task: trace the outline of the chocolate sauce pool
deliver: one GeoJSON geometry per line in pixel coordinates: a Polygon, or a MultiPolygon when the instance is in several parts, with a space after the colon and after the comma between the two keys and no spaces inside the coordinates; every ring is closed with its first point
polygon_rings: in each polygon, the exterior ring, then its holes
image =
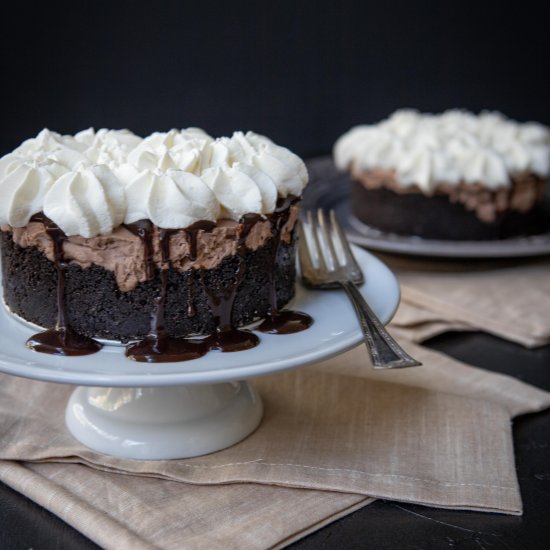
{"type": "MultiPolygon", "coordinates": [[[[205,294],[215,323],[215,332],[202,338],[172,338],[166,330],[165,316],[170,260],[170,239],[174,233],[182,230],[157,228],[148,220],[142,220],[126,225],[127,229],[139,237],[142,243],[147,279],[153,278],[157,269],[153,241],[153,237],[157,232],[160,246],[161,264],[159,269],[160,291],[151,314],[151,322],[149,334],[137,342],[129,344],[126,349],[126,356],[133,360],[141,362],[166,362],[185,361],[198,358],[213,350],[225,352],[241,351],[257,346],[260,340],[252,331],[235,328],[231,322],[234,301],[246,274],[246,240],[251,230],[263,217],[256,214],[247,214],[240,219],[237,252],[238,264],[232,282],[224,288],[213,289],[207,286],[202,273],[197,279],[205,294]]],[[[59,355],[86,355],[101,350],[101,344],[90,338],[76,333],[69,324],[64,298],[65,288],[65,266],[63,254],[63,244],[67,237],[64,232],[43,214],[37,214],[30,219],[43,223],[54,244],[54,263],[58,274],[57,295],[58,318],[55,328],[37,334],[29,338],[26,345],[35,351],[59,355]]],[[[281,230],[289,218],[291,205],[298,200],[295,196],[278,202],[275,212],[267,217],[271,225],[271,232],[275,241],[270,259],[269,290],[270,307],[266,318],[256,330],[273,334],[290,334],[307,329],[314,321],[305,313],[288,310],[278,311],[277,304],[275,272],[277,255],[281,245],[281,230]]],[[[188,258],[193,261],[197,254],[197,241],[199,233],[212,231],[216,226],[214,222],[200,221],[184,230],[189,247],[188,258]]],[[[190,278],[188,286],[187,313],[190,318],[196,314],[194,303],[194,286],[190,278]]]]}

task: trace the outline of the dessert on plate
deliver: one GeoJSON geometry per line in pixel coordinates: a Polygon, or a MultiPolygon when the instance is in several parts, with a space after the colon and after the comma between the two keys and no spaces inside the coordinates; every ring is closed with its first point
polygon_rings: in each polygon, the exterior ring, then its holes
{"type": "Polygon", "coordinates": [[[308,178],[304,163],[297,156],[263,136],[250,132],[215,139],[198,128],[155,133],[143,139],[126,130],[86,130],[69,137],[45,129],[0,160],[0,239],[4,304],[14,315],[47,330],[32,337],[26,345],[37,351],[67,355],[91,354],[102,346],[95,339],[128,343],[127,356],[140,361],[171,361],[198,357],[210,349],[233,351],[257,345],[257,335],[237,328],[263,318],[260,330],[283,333],[304,329],[311,320],[299,312],[279,311],[295,294],[295,229],[300,198],[308,178]]]}
{"type": "Polygon", "coordinates": [[[438,115],[420,113],[414,110],[400,110],[378,124],[357,126],[339,138],[334,147],[334,160],[338,169],[349,172],[353,180],[351,204],[353,214],[363,223],[387,233],[417,236],[430,239],[467,240],[490,240],[546,232],[550,227],[550,213],[543,199],[550,171],[550,130],[541,124],[516,122],[497,112],[483,112],[478,115],[463,110],[450,110],[438,115]]]}

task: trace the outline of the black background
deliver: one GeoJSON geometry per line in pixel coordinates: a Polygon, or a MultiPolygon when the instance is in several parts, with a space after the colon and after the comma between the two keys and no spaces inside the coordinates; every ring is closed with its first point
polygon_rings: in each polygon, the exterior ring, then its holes
{"type": "Polygon", "coordinates": [[[87,127],[127,127],[142,135],[174,127],[201,126],[214,135],[226,135],[236,129],[254,129],[305,156],[328,153],[336,138],[354,124],[379,121],[401,106],[436,112],[453,107],[499,110],[518,120],[535,120],[550,124],[548,69],[548,20],[543,11],[525,2],[514,2],[507,8],[503,2],[367,1],[299,2],[150,1],[146,2],[114,1],[34,2],[4,3],[1,20],[2,64],[0,89],[2,96],[0,153],[5,153],[44,127],[70,134],[87,127]]]}

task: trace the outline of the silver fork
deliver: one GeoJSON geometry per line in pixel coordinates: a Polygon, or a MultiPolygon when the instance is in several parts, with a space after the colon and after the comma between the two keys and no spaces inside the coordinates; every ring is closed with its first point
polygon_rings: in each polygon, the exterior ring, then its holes
{"type": "Polygon", "coordinates": [[[334,211],[330,211],[330,220],[327,219],[322,209],[318,209],[316,221],[311,211],[306,212],[305,219],[299,225],[299,252],[301,275],[306,286],[317,289],[326,289],[343,288],[354,306],[374,368],[400,368],[422,365],[406,353],[389,334],[363,297],[357,286],[364,284],[364,275],[354,256],[346,237],[335,216],[334,211]]]}

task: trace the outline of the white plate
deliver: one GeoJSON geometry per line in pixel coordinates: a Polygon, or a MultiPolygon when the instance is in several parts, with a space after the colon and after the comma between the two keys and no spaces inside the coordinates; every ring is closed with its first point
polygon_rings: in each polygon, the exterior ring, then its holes
{"type": "MultiPolygon", "coordinates": [[[[109,387],[158,386],[213,383],[240,380],[284,370],[318,361],[338,354],[360,343],[363,337],[351,305],[343,291],[311,291],[298,284],[296,297],[290,308],[306,312],[314,318],[314,324],[307,331],[289,335],[271,335],[259,333],[262,342],[254,349],[231,353],[210,352],[206,356],[188,362],[151,364],[133,362],[125,357],[123,347],[105,346],[99,353],[82,357],[60,357],[33,352],[25,347],[25,341],[34,332],[14,319],[5,309],[0,307],[0,371],[13,375],[53,382],[109,387]]],[[[366,276],[366,282],[360,290],[384,324],[390,321],[398,305],[400,294],[396,278],[382,262],[364,250],[354,247],[354,252],[366,276]]]]}
{"type": "Polygon", "coordinates": [[[372,250],[409,255],[448,258],[476,258],[480,259],[495,258],[516,258],[550,254],[550,233],[525,237],[510,238],[501,240],[485,241],[450,241],[426,239],[415,236],[404,236],[384,232],[366,225],[349,212],[345,215],[342,202],[337,212],[339,219],[345,218],[347,221],[345,229],[350,241],[372,250]]]}
{"type": "Polygon", "coordinates": [[[371,250],[417,256],[452,258],[502,258],[527,257],[550,254],[550,232],[534,236],[485,241],[452,241],[425,239],[415,236],[405,236],[384,232],[366,225],[352,214],[350,200],[351,181],[348,175],[337,171],[330,157],[321,157],[307,162],[310,175],[310,184],[307,186],[302,208],[334,210],[350,241],[371,250]]]}

